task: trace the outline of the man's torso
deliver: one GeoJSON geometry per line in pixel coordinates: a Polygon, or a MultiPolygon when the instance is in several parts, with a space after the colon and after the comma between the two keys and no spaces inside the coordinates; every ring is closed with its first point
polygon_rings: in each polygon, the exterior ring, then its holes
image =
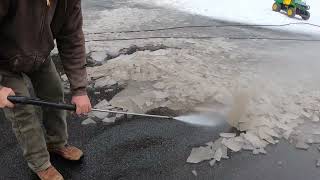
{"type": "Polygon", "coordinates": [[[45,61],[53,48],[54,48],[54,42],[55,36],[63,24],[62,18],[66,13],[66,3],[61,0],[51,0],[50,6],[48,6],[46,0],[11,0],[8,14],[3,19],[0,25],[0,66],[10,68],[14,71],[27,71],[31,68],[35,68],[45,61]]]}

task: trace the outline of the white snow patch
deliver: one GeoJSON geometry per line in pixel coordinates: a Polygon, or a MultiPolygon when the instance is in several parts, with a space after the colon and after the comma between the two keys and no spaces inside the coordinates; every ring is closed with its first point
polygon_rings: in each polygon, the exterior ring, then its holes
{"type": "MultiPolygon", "coordinates": [[[[223,1],[217,0],[135,0],[141,2],[150,3],[162,6],[177,8],[177,9],[192,13],[211,17],[216,19],[228,21],[244,23],[253,24],[281,24],[302,22],[306,22],[315,24],[320,25],[320,11],[318,11],[320,4],[320,0],[310,0],[306,3],[311,6],[310,12],[312,17],[307,21],[303,21],[300,16],[296,16],[296,18],[290,18],[285,15],[281,13],[273,12],[271,8],[274,1],[272,0],[258,0],[260,1],[244,0],[223,1]]],[[[294,25],[287,27],[277,27],[277,29],[287,30],[296,32],[307,33],[315,34],[320,35],[320,31],[319,27],[315,27],[307,25],[294,25]]]]}

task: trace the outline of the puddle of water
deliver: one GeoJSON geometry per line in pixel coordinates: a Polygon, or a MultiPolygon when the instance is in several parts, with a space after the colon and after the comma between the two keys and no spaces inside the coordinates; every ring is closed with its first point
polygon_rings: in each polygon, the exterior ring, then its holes
{"type": "Polygon", "coordinates": [[[218,126],[227,123],[221,115],[214,113],[203,113],[199,114],[191,114],[183,116],[176,117],[175,119],[182,122],[194,125],[201,126],[218,126]]]}

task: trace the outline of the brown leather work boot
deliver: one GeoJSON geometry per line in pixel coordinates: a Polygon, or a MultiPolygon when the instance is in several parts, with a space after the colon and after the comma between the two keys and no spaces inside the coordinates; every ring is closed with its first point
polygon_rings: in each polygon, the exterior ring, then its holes
{"type": "Polygon", "coordinates": [[[59,155],[65,159],[68,160],[73,161],[77,161],[79,160],[84,156],[82,151],[79,149],[73,146],[66,145],[65,147],[56,149],[50,149],[50,147],[48,147],[48,151],[55,154],[59,155]]]}
{"type": "Polygon", "coordinates": [[[48,169],[41,171],[37,173],[38,177],[42,180],[64,180],[63,176],[52,166],[51,165],[48,169]]]}

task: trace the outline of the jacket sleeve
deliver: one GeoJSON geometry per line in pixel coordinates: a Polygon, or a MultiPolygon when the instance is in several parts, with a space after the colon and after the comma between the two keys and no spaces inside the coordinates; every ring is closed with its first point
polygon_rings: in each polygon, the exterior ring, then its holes
{"type": "MultiPolygon", "coordinates": [[[[3,18],[7,15],[9,8],[10,4],[10,0],[0,0],[0,27],[1,29],[1,24],[3,20],[3,18]]],[[[0,74],[0,89],[4,87],[1,85],[2,78],[0,74]]]]}
{"type": "Polygon", "coordinates": [[[10,4],[10,0],[0,0],[0,25],[1,25],[3,18],[7,15],[9,8],[10,4]]]}
{"type": "Polygon", "coordinates": [[[71,90],[73,96],[87,95],[86,88],[88,83],[87,81],[86,62],[85,43],[83,31],[82,29],[83,21],[81,6],[81,0],[74,0],[75,2],[73,6],[67,7],[66,16],[64,24],[59,32],[56,37],[57,45],[62,64],[65,72],[70,82],[71,90]]]}

